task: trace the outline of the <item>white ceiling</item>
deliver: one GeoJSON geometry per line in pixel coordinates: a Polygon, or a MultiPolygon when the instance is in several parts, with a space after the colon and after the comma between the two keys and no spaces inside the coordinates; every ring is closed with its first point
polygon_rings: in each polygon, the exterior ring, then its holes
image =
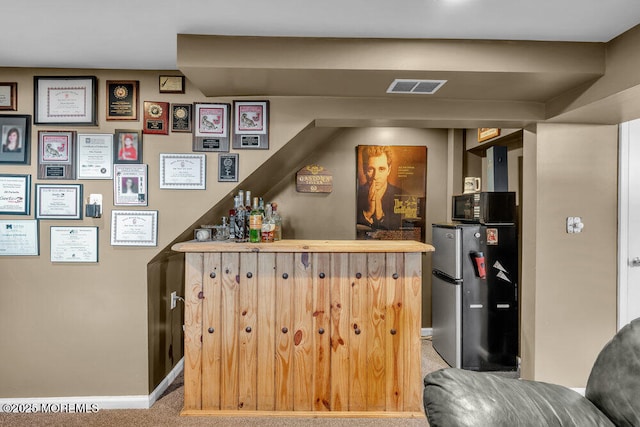
{"type": "Polygon", "coordinates": [[[168,70],[176,69],[176,46],[177,34],[394,38],[477,39],[606,42],[640,23],[640,1],[635,0],[314,0],[109,0],[1,0],[2,34],[0,38],[0,67],[92,68],[168,70]]]}

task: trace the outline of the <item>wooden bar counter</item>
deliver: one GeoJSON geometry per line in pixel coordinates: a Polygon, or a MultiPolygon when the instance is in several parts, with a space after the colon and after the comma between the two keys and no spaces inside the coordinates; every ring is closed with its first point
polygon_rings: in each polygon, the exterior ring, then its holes
{"type": "Polygon", "coordinates": [[[200,242],[192,241],[175,244],[172,250],[185,253],[185,312],[184,407],[181,415],[340,417],[423,417],[420,332],[421,326],[422,253],[433,251],[433,246],[413,241],[315,240],[285,240],[271,243],[200,242]]]}

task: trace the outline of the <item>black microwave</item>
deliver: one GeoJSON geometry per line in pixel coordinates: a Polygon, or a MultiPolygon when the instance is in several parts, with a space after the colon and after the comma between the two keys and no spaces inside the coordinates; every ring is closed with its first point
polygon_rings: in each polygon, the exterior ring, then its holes
{"type": "Polygon", "coordinates": [[[452,217],[453,221],[480,223],[516,223],[516,215],[515,192],[476,192],[453,196],[452,217]]]}

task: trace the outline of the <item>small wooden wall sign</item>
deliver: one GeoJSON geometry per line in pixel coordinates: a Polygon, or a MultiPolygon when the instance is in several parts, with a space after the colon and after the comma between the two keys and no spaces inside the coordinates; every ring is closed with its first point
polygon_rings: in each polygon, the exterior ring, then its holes
{"type": "Polygon", "coordinates": [[[296,175],[296,189],[298,192],[319,193],[331,193],[333,185],[333,177],[330,171],[321,166],[315,165],[308,165],[299,170],[296,175]]]}

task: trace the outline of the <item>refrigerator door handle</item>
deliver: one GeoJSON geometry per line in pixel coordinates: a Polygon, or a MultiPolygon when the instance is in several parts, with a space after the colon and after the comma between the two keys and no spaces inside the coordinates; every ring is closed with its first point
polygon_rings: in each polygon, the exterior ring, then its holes
{"type": "Polygon", "coordinates": [[[437,270],[433,269],[435,270],[432,270],[432,274],[437,277],[444,281],[454,285],[459,285],[462,283],[462,279],[455,279],[448,275],[441,272],[441,271],[437,270]]]}

